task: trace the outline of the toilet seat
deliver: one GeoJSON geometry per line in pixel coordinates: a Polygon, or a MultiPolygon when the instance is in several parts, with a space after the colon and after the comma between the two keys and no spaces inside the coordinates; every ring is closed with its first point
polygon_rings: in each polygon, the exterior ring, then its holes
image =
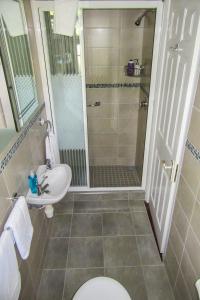
{"type": "Polygon", "coordinates": [[[128,293],[124,287],[117,281],[111,278],[105,277],[97,277],[89,280],[80,287],[73,298],[73,300],[125,300],[131,300],[131,299],[128,293]]]}

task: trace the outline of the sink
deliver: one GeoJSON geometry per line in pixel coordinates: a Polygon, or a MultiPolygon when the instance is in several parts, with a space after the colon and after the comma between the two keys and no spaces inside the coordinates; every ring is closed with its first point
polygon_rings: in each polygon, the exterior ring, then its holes
{"type": "Polygon", "coordinates": [[[47,191],[48,189],[49,193],[44,193],[41,195],[33,194],[29,189],[29,191],[26,198],[28,203],[34,205],[51,205],[56,203],[60,201],[66,194],[69,188],[71,182],[72,176],[71,168],[66,164],[58,164],[52,169],[47,169],[46,165],[42,165],[38,167],[37,173],[38,179],[38,183],[42,182],[44,177],[47,177],[44,182],[43,185],[48,184],[47,191]]]}

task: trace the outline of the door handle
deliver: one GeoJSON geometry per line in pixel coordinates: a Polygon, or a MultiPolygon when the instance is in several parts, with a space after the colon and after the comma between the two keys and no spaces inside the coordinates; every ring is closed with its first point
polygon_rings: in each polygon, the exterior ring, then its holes
{"type": "Polygon", "coordinates": [[[94,104],[90,104],[86,106],[88,107],[97,107],[101,105],[101,102],[99,101],[96,101],[94,104]]]}
{"type": "Polygon", "coordinates": [[[171,170],[173,167],[173,161],[171,161],[172,164],[171,165],[167,165],[166,161],[165,160],[161,160],[162,165],[165,170],[171,170]]]}
{"type": "Polygon", "coordinates": [[[164,170],[169,171],[167,170],[171,170],[170,175],[169,174],[170,180],[171,182],[175,182],[177,177],[178,168],[178,164],[173,160],[171,160],[171,165],[168,165],[165,160],[161,160],[161,163],[164,169],[164,170]]]}

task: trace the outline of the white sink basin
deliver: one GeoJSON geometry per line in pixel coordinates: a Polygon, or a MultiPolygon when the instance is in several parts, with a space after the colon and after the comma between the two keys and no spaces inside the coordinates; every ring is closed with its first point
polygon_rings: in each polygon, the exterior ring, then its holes
{"type": "Polygon", "coordinates": [[[71,168],[66,164],[57,164],[53,169],[49,170],[46,168],[46,165],[40,165],[37,171],[38,181],[39,184],[43,179],[45,175],[47,177],[42,185],[48,184],[50,185],[45,189],[49,191],[49,193],[43,193],[42,195],[32,194],[30,190],[29,191],[26,198],[28,203],[34,205],[51,205],[58,202],[59,201],[65,196],[69,188],[71,182],[72,176],[71,168]]]}

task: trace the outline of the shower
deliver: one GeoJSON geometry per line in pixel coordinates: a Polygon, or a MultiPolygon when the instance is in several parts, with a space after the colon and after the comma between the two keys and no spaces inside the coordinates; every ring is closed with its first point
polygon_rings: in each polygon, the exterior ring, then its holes
{"type": "Polygon", "coordinates": [[[152,12],[154,10],[145,10],[143,14],[139,17],[137,19],[135,22],[136,27],[137,26],[140,26],[142,20],[146,15],[148,12],[152,12]]]}

